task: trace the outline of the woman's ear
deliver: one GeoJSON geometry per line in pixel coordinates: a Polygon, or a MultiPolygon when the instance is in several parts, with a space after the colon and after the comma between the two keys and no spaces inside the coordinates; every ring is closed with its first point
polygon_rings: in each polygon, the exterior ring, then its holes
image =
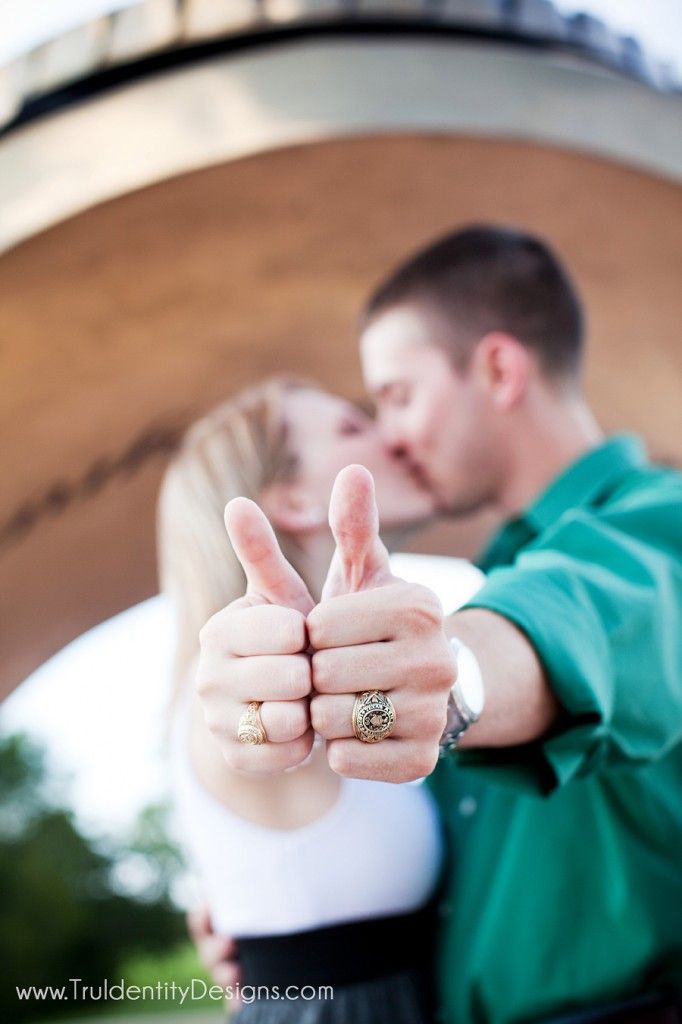
{"type": "Polygon", "coordinates": [[[288,533],[297,534],[319,530],[327,521],[327,512],[311,494],[296,484],[281,482],[277,482],[266,487],[259,497],[259,503],[273,526],[288,533]]]}

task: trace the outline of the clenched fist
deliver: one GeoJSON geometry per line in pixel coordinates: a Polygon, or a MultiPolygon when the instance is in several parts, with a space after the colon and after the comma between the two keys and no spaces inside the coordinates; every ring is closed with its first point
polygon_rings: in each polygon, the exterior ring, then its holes
{"type": "Polygon", "coordinates": [[[233,770],[259,774],[277,773],[301,763],[311,751],[314,737],[310,721],[311,664],[308,649],[306,615],[315,605],[303,581],[282,555],[270,523],[256,504],[242,497],[229,502],[225,514],[227,532],[247,577],[247,593],[210,618],[200,633],[200,655],[196,683],[208,727],[218,741],[228,765],[233,770]],[[237,741],[238,722],[250,701],[263,701],[259,713],[269,741],[255,747],[237,741]]]}
{"type": "Polygon", "coordinates": [[[431,773],[438,758],[440,738],[445,726],[448,695],[456,674],[455,661],[445,634],[441,604],[429,589],[394,578],[390,570],[388,554],[381,540],[372,477],[363,466],[349,466],[338,474],[330,503],[330,525],[337,545],[320,603],[316,607],[302,579],[285,559],[265,515],[253,502],[238,497],[226,508],[226,528],[247,577],[247,594],[211,618],[202,631],[197,686],[209,728],[219,742],[228,765],[235,770],[266,775],[300,764],[311,751],[315,731],[326,739],[329,766],[340,775],[394,782],[411,781],[431,773]],[[379,688],[391,697],[397,720],[391,736],[369,745],[353,737],[352,716],[356,693],[379,688]],[[262,701],[261,718],[268,737],[266,744],[251,746],[237,742],[239,719],[251,700],[262,701]]]}
{"type": "Polygon", "coordinates": [[[391,573],[387,551],[379,537],[379,522],[372,477],[363,466],[349,466],[337,476],[330,505],[330,525],[337,545],[320,603],[307,616],[307,634],[313,650],[311,716],[314,729],[328,740],[327,751],[330,767],[340,775],[394,782],[410,781],[429,774],[435,766],[446,719],[448,695],[456,675],[456,664],[443,628],[443,612],[439,600],[429,589],[397,579],[391,573]],[[367,744],[353,737],[352,714],[357,692],[380,689],[390,697],[396,713],[396,725],[391,735],[377,743],[367,744]]]}

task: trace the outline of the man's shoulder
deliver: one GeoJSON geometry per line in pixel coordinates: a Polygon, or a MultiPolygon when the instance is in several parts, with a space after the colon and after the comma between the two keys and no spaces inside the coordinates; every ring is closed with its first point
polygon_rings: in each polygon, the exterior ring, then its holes
{"type": "Polygon", "coordinates": [[[606,508],[646,505],[662,505],[679,503],[682,498],[682,470],[673,464],[648,463],[642,466],[635,467],[626,475],[614,490],[605,504],[606,508]]]}
{"type": "Polygon", "coordinates": [[[652,463],[632,468],[599,502],[570,509],[546,530],[531,547],[560,549],[578,542],[578,547],[583,547],[586,532],[594,532],[593,543],[589,545],[594,558],[598,551],[598,544],[610,547],[610,542],[627,546],[628,538],[635,542],[640,554],[648,547],[671,556],[678,562],[682,557],[682,473],[675,467],[652,463]]]}
{"type": "Polygon", "coordinates": [[[654,542],[658,540],[664,544],[671,544],[682,555],[682,472],[675,467],[651,463],[635,469],[622,480],[603,505],[595,510],[596,519],[608,522],[613,528],[635,533],[642,532],[643,536],[654,542]]]}

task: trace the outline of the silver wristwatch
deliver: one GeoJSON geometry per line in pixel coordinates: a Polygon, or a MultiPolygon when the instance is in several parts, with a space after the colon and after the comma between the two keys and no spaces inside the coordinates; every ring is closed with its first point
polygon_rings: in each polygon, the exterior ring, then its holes
{"type": "Polygon", "coordinates": [[[484,705],[484,688],[479,664],[473,651],[456,638],[451,638],[450,642],[457,661],[457,678],[449,694],[446,726],[440,741],[441,754],[454,749],[463,733],[480,718],[484,705]]]}

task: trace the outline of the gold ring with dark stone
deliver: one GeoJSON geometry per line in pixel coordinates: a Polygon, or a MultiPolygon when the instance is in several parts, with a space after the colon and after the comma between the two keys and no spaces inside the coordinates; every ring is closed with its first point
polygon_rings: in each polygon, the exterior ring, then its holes
{"type": "Polygon", "coordinates": [[[373,690],[359,693],[356,697],[352,715],[352,721],[353,733],[358,740],[367,743],[373,743],[381,741],[391,734],[396,724],[396,715],[394,707],[389,697],[382,690],[373,690]]]}
{"type": "Polygon", "coordinates": [[[237,736],[238,741],[245,744],[254,745],[259,745],[267,742],[267,735],[260,716],[260,707],[262,702],[256,701],[251,701],[242,715],[239,721],[237,736]]]}

